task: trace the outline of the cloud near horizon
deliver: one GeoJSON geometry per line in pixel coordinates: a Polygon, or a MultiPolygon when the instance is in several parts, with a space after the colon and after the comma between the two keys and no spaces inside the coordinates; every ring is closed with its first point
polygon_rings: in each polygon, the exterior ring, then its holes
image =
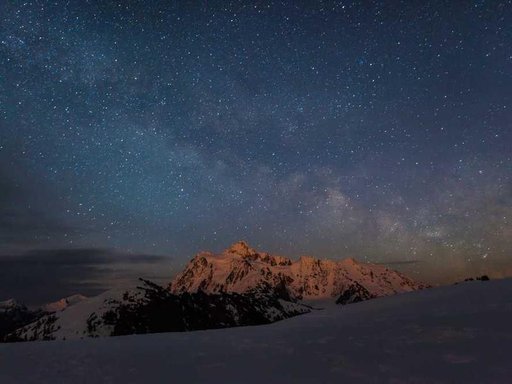
{"type": "Polygon", "coordinates": [[[34,249],[19,255],[0,255],[0,301],[9,298],[13,298],[29,306],[36,306],[78,293],[88,296],[93,296],[116,286],[121,286],[139,277],[149,278],[158,281],[171,280],[171,258],[157,255],[139,254],[123,254],[116,250],[95,248],[81,248],[79,249],[34,249]]]}

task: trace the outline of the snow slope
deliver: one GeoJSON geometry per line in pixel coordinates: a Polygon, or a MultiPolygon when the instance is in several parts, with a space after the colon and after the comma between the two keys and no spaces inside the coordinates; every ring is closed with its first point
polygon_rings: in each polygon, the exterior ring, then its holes
{"type": "Polygon", "coordinates": [[[512,279],[486,282],[472,282],[391,296],[345,306],[334,306],[269,325],[180,333],[156,334],[82,340],[0,344],[0,382],[4,384],[19,383],[260,383],[509,383],[512,376],[510,360],[512,353],[512,279]]]}
{"type": "MultiPolygon", "coordinates": [[[[78,302],[74,305],[70,305],[63,310],[52,313],[35,322],[23,327],[16,331],[16,336],[25,339],[31,339],[46,340],[56,338],[61,340],[85,337],[87,336],[87,320],[93,312],[100,316],[112,308],[111,303],[116,300],[120,300],[126,291],[126,288],[117,288],[105,292],[97,296],[90,298],[86,298],[78,302]]],[[[109,336],[112,330],[111,327],[106,326],[100,329],[91,336],[109,336]]]]}

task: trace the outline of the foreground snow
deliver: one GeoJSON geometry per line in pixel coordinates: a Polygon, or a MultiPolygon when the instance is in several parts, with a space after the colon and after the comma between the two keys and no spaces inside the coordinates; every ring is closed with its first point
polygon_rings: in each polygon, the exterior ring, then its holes
{"type": "Polygon", "coordinates": [[[66,341],[0,344],[0,383],[164,383],[343,383],[350,382],[383,383],[508,383],[512,375],[510,360],[512,353],[512,279],[487,282],[473,282],[392,296],[346,306],[334,306],[270,325],[181,333],[160,334],[66,341]]]}

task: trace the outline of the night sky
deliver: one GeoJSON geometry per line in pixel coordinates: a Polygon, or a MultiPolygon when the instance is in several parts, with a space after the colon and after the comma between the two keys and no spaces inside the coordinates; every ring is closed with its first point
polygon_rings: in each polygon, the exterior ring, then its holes
{"type": "Polygon", "coordinates": [[[429,282],[444,282],[484,272],[494,276],[512,275],[512,1],[336,1],[250,2],[204,1],[0,1],[0,300],[14,295],[32,303],[76,292],[90,294],[137,275],[168,280],[198,250],[218,251],[243,238],[256,248],[289,256],[346,257],[387,264],[429,282]]]}

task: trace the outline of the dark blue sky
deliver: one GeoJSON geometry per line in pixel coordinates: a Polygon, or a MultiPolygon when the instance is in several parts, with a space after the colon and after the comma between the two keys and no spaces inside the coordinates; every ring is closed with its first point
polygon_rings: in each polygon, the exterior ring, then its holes
{"type": "Polygon", "coordinates": [[[0,254],[33,260],[33,253],[62,249],[94,250],[110,253],[121,263],[124,254],[169,256],[163,265],[179,266],[200,249],[219,250],[240,238],[264,250],[293,255],[305,253],[323,257],[354,257],[375,262],[408,263],[407,271],[435,281],[475,272],[512,274],[512,7],[511,1],[254,2],[94,1],[3,1],[0,5],[0,254]]]}

